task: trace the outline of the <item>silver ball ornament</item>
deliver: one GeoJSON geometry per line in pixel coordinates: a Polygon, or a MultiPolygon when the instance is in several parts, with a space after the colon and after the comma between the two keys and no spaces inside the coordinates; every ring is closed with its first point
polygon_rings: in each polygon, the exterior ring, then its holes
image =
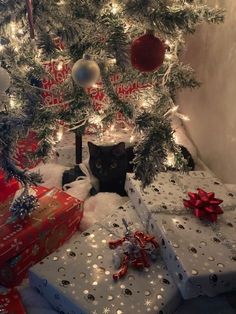
{"type": "Polygon", "coordinates": [[[100,76],[100,69],[98,65],[95,61],[91,60],[90,60],[88,56],[83,57],[85,58],[79,60],[73,65],[72,70],[72,77],[75,83],[83,87],[90,87],[97,82],[100,76]]]}
{"type": "Polygon", "coordinates": [[[4,68],[0,67],[0,92],[5,92],[10,86],[10,76],[9,74],[4,68]]]}

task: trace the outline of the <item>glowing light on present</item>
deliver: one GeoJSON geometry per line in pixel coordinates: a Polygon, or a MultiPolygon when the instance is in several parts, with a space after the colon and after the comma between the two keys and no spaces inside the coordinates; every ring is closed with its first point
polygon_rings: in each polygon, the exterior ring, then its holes
{"type": "Polygon", "coordinates": [[[94,88],[98,88],[98,83],[97,85],[96,83],[91,86],[94,88]]]}

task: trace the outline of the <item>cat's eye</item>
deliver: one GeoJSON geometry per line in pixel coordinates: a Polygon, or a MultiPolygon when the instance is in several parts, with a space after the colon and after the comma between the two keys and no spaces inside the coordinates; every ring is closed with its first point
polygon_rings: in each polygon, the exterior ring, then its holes
{"type": "Polygon", "coordinates": [[[95,165],[96,165],[96,168],[101,169],[102,167],[102,165],[100,161],[97,161],[95,165]]]}
{"type": "Polygon", "coordinates": [[[110,167],[114,169],[115,168],[117,167],[117,162],[113,161],[110,166],[110,167]]]}

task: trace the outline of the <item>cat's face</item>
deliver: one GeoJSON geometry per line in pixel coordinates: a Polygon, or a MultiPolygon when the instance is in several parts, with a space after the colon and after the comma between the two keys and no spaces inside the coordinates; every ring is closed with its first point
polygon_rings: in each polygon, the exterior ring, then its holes
{"type": "Polygon", "coordinates": [[[121,176],[125,175],[127,168],[127,159],[125,147],[125,143],[123,142],[116,145],[110,146],[98,146],[88,141],[89,152],[90,154],[89,165],[92,172],[95,177],[102,181],[107,181],[120,178],[121,176]]]}

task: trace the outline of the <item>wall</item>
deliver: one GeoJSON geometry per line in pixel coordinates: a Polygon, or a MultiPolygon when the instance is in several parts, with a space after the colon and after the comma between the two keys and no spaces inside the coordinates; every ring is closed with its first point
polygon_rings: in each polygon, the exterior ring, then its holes
{"type": "Polygon", "coordinates": [[[187,46],[183,56],[184,61],[191,64],[196,70],[197,77],[203,84],[198,90],[190,91],[185,91],[180,94],[179,101],[181,111],[189,116],[192,121],[184,123],[190,137],[197,147],[200,157],[210,169],[214,172],[226,183],[236,183],[236,0],[206,0],[209,5],[219,5],[227,10],[225,23],[218,25],[201,25],[195,35],[187,38],[187,46]]]}

